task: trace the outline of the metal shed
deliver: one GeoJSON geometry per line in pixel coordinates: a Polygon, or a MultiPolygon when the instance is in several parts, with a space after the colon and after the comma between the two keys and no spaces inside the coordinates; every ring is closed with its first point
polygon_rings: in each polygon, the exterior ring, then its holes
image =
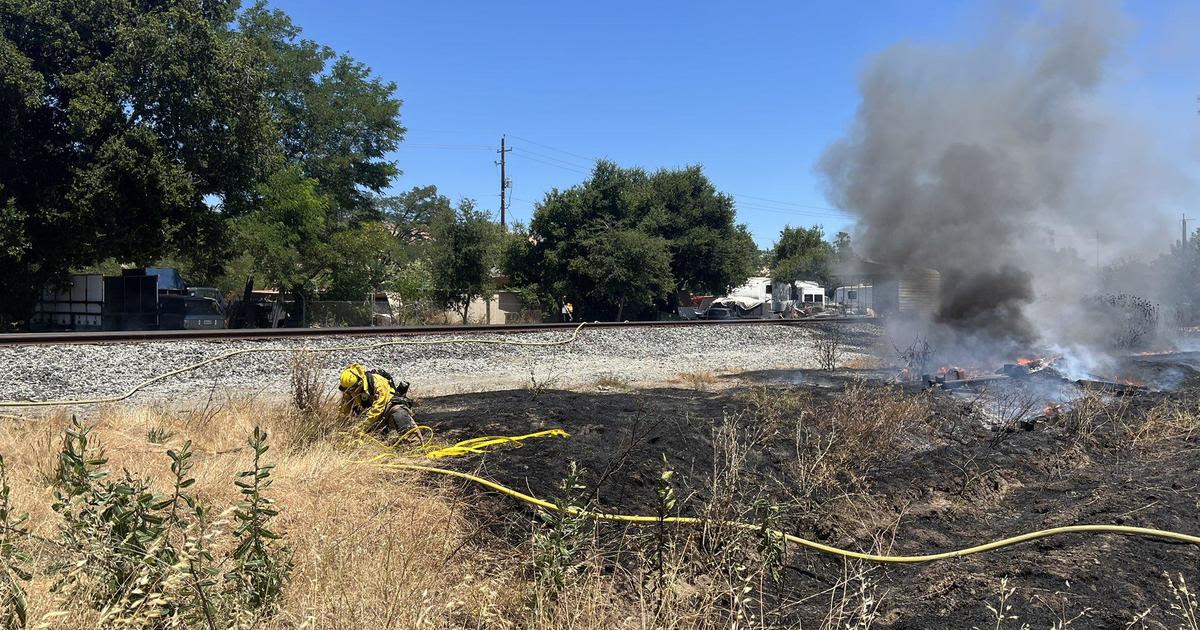
{"type": "Polygon", "coordinates": [[[933,313],[939,308],[941,285],[941,274],[936,270],[918,267],[896,267],[870,261],[860,261],[853,269],[836,274],[844,284],[865,285],[872,287],[873,308],[877,314],[886,315],[909,313],[933,313]]]}

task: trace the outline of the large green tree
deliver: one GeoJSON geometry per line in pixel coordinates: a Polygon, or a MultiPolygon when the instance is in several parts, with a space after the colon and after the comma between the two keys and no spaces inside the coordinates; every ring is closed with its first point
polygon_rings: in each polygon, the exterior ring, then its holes
{"type": "Polygon", "coordinates": [[[741,283],[754,272],[757,248],[745,224],[737,224],[733,197],[718,192],[698,165],[676,170],[659,170],[650,176],[644,193],[634,193],[639,203],[634,212],[639,228],[646,233],[666,239],[674,290],[698,294],[720,294],[741,283]]]}
{"type": "Polygon", "coordinates": [[[107,259],[147,263],[174,252],[214,262],[226,243],[225,218],[245,211],[276,153],[259,52],[228,26],[237,5],[232,2],[188,0],[58,0],[51,2],[0,0],[0,227],[0,320],[25,318],[40,288],[74,268],[107,259]]]}
{"type": "Polygon", "coordinates": [[[430,259],[433,284],[432,297],[446,307],[460,313],[464,324],[468,323],[469,306],[474,299],[486,295],[492,287],[492,270],[496,263],[501,231],[497,223],[493,222],[487,213],[476,209],[472,200],[462,200],[455,209],[438,211],[432,219],[430,259]]]}
{"type": "Polygon", "coordinates": [[[679,170],[661,170],[649,175],[641,168],[622,168],[608,161],[598,161],[588,181],[566,190],[551,190],[538,205],[527,232],[518,232],[508,243],[505,254],[505,269],[515,286],[536,287],[543,304],[555,304],[564,297],[578,306],[581,314],[596,318],[646,315],[652,305],[671,305],[676,292],[721,293],[745,281],[752,271],[757,251],[745,226],[737,224],[732,199],[718,192],[698,166],[679,170]],[[648,257],[644,266],[622,267],[629,258],[619,257],[603,240],[627,244],[648,257]],[[616,291],[607,278],[620,277],[631,286],[627,295],[616,291]],[[596,266],[601,259],[607,268],[597,272],[596,266]],[[666,260],[665,275],[656,263],[666,260]]]}
{"type": "Polygon", "coordinates": [[[830,264],[834,251],[833,247],[825,241],[823,229],[819,226],[808,228],[785,226],[771,252],[769,262],[774,279],[787,282],[803,280],[816,282],[827,287],[830,280],[830,264]]]}
{"type": "Polygon", "coordinates": [[[348,224],[381,218],[377,197],[400,171],[387,156],[402,141],[405,130],[399,119],[400,100],[394,96],[396,85],[373,76],[368,67],[346,55],[338,55],[326,46],[300,37],[301,31],[283,11],[268,8],[265,1],[260,0],[240,14],[237,28],[261,53],[265,62],[267,100],[280,135],[280,146],[287,161],[301,166],[304,175],[317,181],[319,193],[330,197],[328,230],[334,232],[348,224]]]}
{"type": "MultiPolygon", "coordinates": [[[[310,248],[298,273],[304,282],[285,286],[301,301],[317,296],[338,300],[363,300],[373,291],[384,287],[401,257],[400,240],[382,221],[389,219],[399,200],[381,194],[399,172],[394,162],[387,157],[403,138],[404,130],[399,121],[400,100],[394,96],[395,85],[373,76],[368,67],[317,42],[300,37],[301,31],[281,10],[270,9],[260,0],[238,16],[238,31],[262,56],[265,74],[265,92],[283,158],[306,181],[314,183],[313,193],[323,200],[322,242],[310,248]]],[[[307,243],[303,225],[296,224],[289,240],[307,243]]],[[[269,204],[273,199],[264,195],[260,203],[269,204]]]]}
{"type": "Polygon", "coordinates": [[[569,264],[573,273],[588,279],[591,289],[588,297],[616,305],[615,319],[622,322],[627,307],[648,307],[674,287],[674,281],[671,272],[671,259],[668,240],[633,228],[611,229],[606,226],[597,228],[579,243],[586,255],[571,260],[569,264]]]}
{"type": "Polygon", "coordinates": [[[238,247],[250,256],[258,273],[272,286],[300,294],[307,293],[318,276],[323,273],[333,250],[325,234],[326,211],[330,200],[317,192],[315,180],[304,177],[298,168],[292,167],[274,173],[259,189],[261,200],[259,208],[235,221],[233,226],[238,247]]]}

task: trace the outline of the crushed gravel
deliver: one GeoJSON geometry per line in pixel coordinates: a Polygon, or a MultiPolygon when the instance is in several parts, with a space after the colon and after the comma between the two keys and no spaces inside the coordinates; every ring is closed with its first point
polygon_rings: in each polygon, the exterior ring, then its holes
{"type": "Polygon", "coordinates": [[[283,348],[277,351],[238,355],[158,382],[135,394],[133,401],[180,400],[190,397],[207,397],[212,391],[287,392],[290,388],[290,363],[295,351],[306,348],[319,351],[315,359],[323,376],[333,383],[340,369],[350,361],[387,369],[398,378],[412,382],[415,396],[522,387],[533,379],[553,387],[581,386],[610,375],[635,385],[667,381],[684,372],[733,372],[747,370],[815,367],[811,346],[818,331],[803,327],[738,325],[676,328],[627,328],[583,329],[574,344],[553,346],[484,345],[468,341],[487,338],[526,341],[553,341],[569,337],[569,332],[524,333],[503,335],[396,337],[325,337],[283,340],[175,341],[111,344],[0,346],[0,400],[76,399],[121,394],[148,378],[234,350],[249,348],[283,348]],[[320,351],[330,347],[373,344],[390,341],[400,343],[375,349],[320,351]],[[464,339],[469,342],[439,345],[408,345],[412,342],[436,339],[464,339]]]}

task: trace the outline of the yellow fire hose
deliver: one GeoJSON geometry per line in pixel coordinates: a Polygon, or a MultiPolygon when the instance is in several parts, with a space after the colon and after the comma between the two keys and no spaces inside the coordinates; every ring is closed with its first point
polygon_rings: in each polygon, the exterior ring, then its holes
{"type": "MultiPolygon", "coordinates": [[[[1035,531],[987,543],[956,550],[922,555],[877,555],[838,548],[773,529],[767,530],[769,535],[822,553],[871,562],[897,564],[917,564],[963,557],[1016,545],[1043,538],[1069,533],[1107,533],[1172,540],[1200,546],[1200,537],[1166,530],[1128,526],[1094,524],[1064,526],[1035,531]]],[[[389,469],[418,471],[454,477],[469,481],[548,511],[564,511],[554,504],[476,475],[453,470],[422,465],[394,462],[376,462],[376,466],[389,469]]],[[[657,516],[629,515],[589,511],[570,508],[566,512],[589,519],[642,524],[656,524],[661,521],[657,516]]],[[[761,525],[736,521],[714,521],[694,517],[670,516],[660,522],[677,525],[697,525],[712,524],[752,531],[762,531],[761,525]]]]}
{"type": "MultiPolygon", "coordinates": [[[[922,555],[882,555],[842,549],[773,529],[766,530],[770,536],[823,553],[870,562],[896,564],[916,564],[964,557],[1053,536],[1074,533],[1096,533],[1115,534],[1171,540],[1200,546],[1200,536],[1158,529],[1116,525],[1086,524],[1057,527],[1035,531],[957,550],[922,555]]],[[[397,447],[388,445],[364,432],[359,437],[359,443],[372,443],[381,450],[376,456],[354,462],[386,469],[426,472],[466,480],[545,510],[564,512],[588,519],[641,524],[703,525],[712,524],[750,531],[763,531],[762,525],[738,521],[711,520],[694,517],[673,516],[660,519],[656,516],[618,514],[569,508],[565,510],[552,503],[476,475],[449,469],[395,461],[405,456],[397,447]]],[[[427,446],[423,443],[411,453],[429,458],[439,458],[481,453],[504,444],[520,445],[524,440],[549,436],[570,437],[559,428],[515,437],[493,436],[471,439],[446,447],[427,446]]],[[[399,442],[433,429],[422,425],[412,429],[401,437],[399,442]]]]}
{"type": "Polygon", "coordinates": [[[355,464],[376,464],[407,456],[421,456],[431,459],[436,459],[474,454],[483,454],[498,446],[505,445],[521,446],[525,440],[547,437],[559,437],[568,438],[569,434],[561,429],[551,429],[519,436],[489,436],[473,438],[446,446],[439,446],[425,440],[421,435],[434,432],[432,428],[424,425],[419,425],[410,429],[394,441],[394,445],[390,445],[370,434],[360,427],[348,435],[350,446],[368,444],[378,449],[379,453],[370,458],[353,462],[355,464]],[[405,444],[410,436],[416,436],[421,440],[417,446],[402,450],[398,445],[405,444]]]}
{"type": "Polygon", "coordinates": [[[546,341],[520,341],[504,339],[486,339],[460,338],[429,340],[400,340],[357,345],[310,348],[294,348],[278,346],[240,349],[224,353],[147,379],[137,384],[125,393],[113,396],[84,399],[62,400],[20,401],[0,401],[0,407],[39,407],[95,404],[117,402],[129,398],[139,391],[154,383],[176,375],[195,370],[204,366],[244,354],[270,352],[289,352],[306,351],[311,352],[366,351],[390,346],[407,345],[420,346],[458,344],[504,345],[534,347],[542,347],[568,345],[576,341],[584,324],[580,323],[569,337],[560,340],[546,341]]]}

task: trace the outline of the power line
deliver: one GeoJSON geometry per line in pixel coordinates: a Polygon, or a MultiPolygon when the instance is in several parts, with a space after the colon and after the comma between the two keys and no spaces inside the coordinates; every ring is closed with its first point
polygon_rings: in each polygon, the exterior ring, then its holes
{"type": "Polygon", "coordinates": [[[764,212],[778,214],[792,217],[820,220],[825,219],[831,220],[844,218],[833,214],[824,214],[794,210],[789,210],[775,209],[751,206],[743,206],[739,205],[738,209],[747,212],[764,212]]]}
{"type": "MultiPolygon", "coordinates": [[[[787,201],[737,193],[727,193],[734,197],[738,208],[750,211],[764,212],[814,218],[844,218],[848,213],[841,209],[824,206],[787,201]]],[[[514,134],[513,138],[576,159],[568,159],[522,147],[513,147],[506,149],[514,155],[537,163],[582,175],[591,175],[591,163],[599,159],[519,136],[514,134]],[[586,165],[575,160],[584,160],[586,165]]],[[[409,144],[404,146],[419,148],[457,150],[494,150],[484,145],[452,144],[409,144]]],[[[538,203],[533,201],[520,199],[529,203],[538,203]]],[[[502,197],[502,216],[504,202],[502,197]]]]}
{"type": "Polygon", "coordinates": [[[529,139],[514,135],[514,138],[537,146],[555,151],[578,158],[590,163],[598,160],[600,158],[586,156],[568,151],[549,145],[530,140],[529,139]]]}
{"type": "Polygon", "coordinates": [[[787,207],[795,207],[815,210],[830,211],[842,214],[847,214],[844,210],[830,207],[768,199],[766,198],[736,193],[728,193],[735,197],[754,200],[787,207]]]}
{"type": "MultiPolygon", "coordinates": [[[[822,206],[784,201],[749,195],[730,193],[735,197],[754,200],[771,204],[785,206],[781,210],[791,208],[800,208],[835,213],[840,216],[846,214],[843,210],[822,206]]],[[[514,138],[541,147],[590,162],[594,162],[600,158],[586,156],[522,137],[514,135],[514,138]]],[[[590,168],[590,164],[586,167],[563,159],[531,151],[523,148],[522,151],[567,164],[576,168],[590,168]]],[[[770,208],[770,206],[763,204],[752,205],[743,203],[742,205],[764,209],[770,208]]]]}
{"type": "Polygon", "coordinates": [[[796,214],[837,217],[846,216],[847,213],[812,209],[771,206],[747,202],[742,202],[735,200],[736,207],[788,214],[796,214]]]}
{"type": "Polygon", "coordinates": [[[432,149],[455,150],[492,150],[492,146],[480,145],[458,144],[437,144],[415,143],[401,143],[398,148],[411,148],[432,149]]]}
{"type": "Polygon", "coordinates": [[[520,152],[537,156],[546,159],[561,163],[565,165],[586,170],[591,170],[591,164],[580,164],[576,162],[556,157],[551,155],[530,150],[520,146],[520,152]]]}
{"type": "Polygon", "coordinates": [[[570,167],[538,158],[530,155],[524,152],[514,152],[514,156],[546,165],[559,168],[564,170],[583,175],[589,175],[589,172],[574,167],[570,167]]]}

